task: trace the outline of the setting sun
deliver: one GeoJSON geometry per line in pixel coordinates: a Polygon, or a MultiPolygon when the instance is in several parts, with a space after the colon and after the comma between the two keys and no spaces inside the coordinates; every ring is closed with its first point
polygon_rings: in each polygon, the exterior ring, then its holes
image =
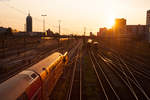
{"type": "Polygon", "coordinates": [[[36,0],[36,4],[34,0],[0,0],[0,9],[4,9],[5,10],[1,10],[0,25],[4,27],[11,27],[20,31],[25,31],[25,19],[28,14],[28,11],[30,11],[30,14],[33,18],[33,31],[39,31],[39,32],[43,31],[43,19],[42,14],[46,14],[45,21],[45,28],[46,30],[50,28],[53,32],[58,32],[58,20],[61,20],[61,27],[62,25],[61,32],[63,34],[76,34],[82,35],[83,33],[83,28],[86,27],[87,29],[86,33],[90,33],[91,29],[96,33],[97,32],[97,28],[104,27],[110,28],[112,27],[114,23],[114,19],[119,17],[128,19],[128,24],[145,24],[145,11],[149,8],[150,0],[144,0],[144,3],[142,0],[138,0],[138,2],[135,0],[36,0]],[[138,5],[134,5],[136,4],[134,2],[138,3],[138,5]]]}
{"type": "Polygon", "coordinates": [[[115,20],[114,22],[115,18],[114,16],[109,16],[107,20],[107,26],[105,27],[109,28],[112,28],[113,24],[114,26],[115,20]]]}
{"type": "Polygon", "coordinates": [[[112,28],[112,27],[114,24],[114,18],[110,18],[109,22],[108,25],[109,23],[108,28],[112,28]]]}

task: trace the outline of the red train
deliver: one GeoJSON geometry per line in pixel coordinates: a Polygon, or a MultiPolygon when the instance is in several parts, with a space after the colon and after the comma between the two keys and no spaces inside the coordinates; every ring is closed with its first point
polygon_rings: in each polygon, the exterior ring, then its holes
{"type": "Polygon", "coordinates": [[[5,83],[0,84],[0,100],[47,100],[55,85],[57,81],[63,72],[63,70],[65,66],[68,62],[68,57],[66,52],[63,56],[61,53],[56,52],[44,59],[38,63],[27,69],[23,71],[11,78],[4,82],[5,83]]]}

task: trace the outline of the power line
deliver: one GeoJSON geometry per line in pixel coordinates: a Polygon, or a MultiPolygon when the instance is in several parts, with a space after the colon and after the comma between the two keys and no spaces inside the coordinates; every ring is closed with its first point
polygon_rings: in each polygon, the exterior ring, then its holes
{"type": "Polygon", "coordinates": [[[21,14],[25,15],[26,13],[22,10],[15,7],[5,2],[0,2],[2,3],[6,6],[20,13],[21,14]]]}
{"type": "MultiPolygon", "coordinates": [[[[16,8],[16,7],[10,4],[7,3],[5,2],[0,2],[3,3],[5,6],[16,11],[17,12],[25,16],[27,15],[27,13],[25,13],[23,10],[16,8]]],[[[31,17],[37,21],[39,22],[43,22],[43,20],[36,17],[31,17]]],[[[61,28],[62,30],[64,30],[64,31],[69,31],[69,32],[74,33],[74,32],[72,32],[70,29],[67,28],[61,28]]],[[[58,26],[50,25],[51,27],[53,27],[53,28],[58,28],[58,26]]],[[[59,27],[60,27],[60,24],[59,24],[59,27]]],[[[59,30],[59,33],[60,33],[60,30],[59,30]]],[[[59,23],[60,23],[60,22],[59,23]]],[[[59,29],[60,29],[60,28],[59,29]]],[[[77,33],[78,33],[78,32],[77,33]]]]}

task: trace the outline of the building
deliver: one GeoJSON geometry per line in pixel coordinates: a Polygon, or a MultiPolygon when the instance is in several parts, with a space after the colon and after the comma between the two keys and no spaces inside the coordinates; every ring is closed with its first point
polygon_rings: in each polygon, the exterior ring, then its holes
{"type": "Polygon", "coordinates": [[[94,36],[93,35],[92,31],[91,33],[90,31],[90,37],[94,36]]]}
{"type": "Polygon", "coordinates": [[[113,28],[114,31],[114,35],[118,35],[124,33],[122,34],[126,33],[126,19],[122,18],[117,18],[119,19],[115,19],[115,24],[113,28]]]}
{"type": "Polygon", "coordinates": [[[9,28],[0,27],[0,35],[12,35],[13,30],[11,30],[13,29],[9,27],[9,28]]]}
{"type": "Polygon", "coordinates": [[[44,33],[42,32],[30,32],[30,34],[29,34],[26,32],[20,32],[22,31],[13,33],[14,36],[39,36],[40,37],[41,36],[42,37],[44,33]]]}
{"type": "Polygon", "coordinates": [[[105,27],[104,28],[100,28],[98,33],[97,31],[97,36],[105,36],[107,31],[107,28],[105,27]]]}
{"type": "Polygon", "coordinates": [[[148,40],[150,43],[150,10],[148,10],[147,13],[146,23],[147,27],[147,34],[148,40]]]}
{"type": "Polygon", "coordinates": [[[29,13],[26,19],[26,31],[29,32],[27,33],[32,32],[32,17],[30,15],[30,13],[29,13]]]}
{"type": "Polygon", "coordinates": [[[135,34],[142,34],[147,32],[147,26],[145,25],[127,25],[127,32],[129,32],[135,34]]]}
{"type": "Polygon", "coordinates": [[[122,18],[118,18],[116,19],[115,20],[115,26],[125,26],[126,24],[126,19],[122,18]]]}
{"type": "Polygon", "coordinates": [[[147,35],[146,37],[147,33],[147,25],[127,25],[127,33],[131,36],[137,36],[143,38],[145,38],[146,40],[147,35]]]}
{"type": "Polygon", "coordinates": [[[150,25],[150,10],[147,11],[147,12],[146,25],[150,25]]]}
{"type": "Polygon", "coordinates": [[[0,27],[0,32],[6,32],[8,29],[9,28],[0,27]]]}

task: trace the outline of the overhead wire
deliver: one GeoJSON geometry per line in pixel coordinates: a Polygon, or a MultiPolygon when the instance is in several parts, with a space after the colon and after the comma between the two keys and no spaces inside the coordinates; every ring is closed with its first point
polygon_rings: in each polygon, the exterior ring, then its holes
{"type": "MultiPolygon", "coordinates": [[[[28,14],[23,11],[24,10],[19,9],[12,5],[8,3],[3,1],[2,3],[1,1],[2,4],[9,8],[14,10],[19,13],[26,16],[28,14]]],[[[71,29],[66,28],[60,28],[64,31],[69,31],[69,33],[75,33],[69,30],[71,29]]],[[[36,17],[34,17],[32,18],[39,22],[43,22],[43,20],[36,17]]],[[[50,25],[50,27],[52,27],[56,29],[57,27],[58,29],[58,26],[50,25]]]]}

